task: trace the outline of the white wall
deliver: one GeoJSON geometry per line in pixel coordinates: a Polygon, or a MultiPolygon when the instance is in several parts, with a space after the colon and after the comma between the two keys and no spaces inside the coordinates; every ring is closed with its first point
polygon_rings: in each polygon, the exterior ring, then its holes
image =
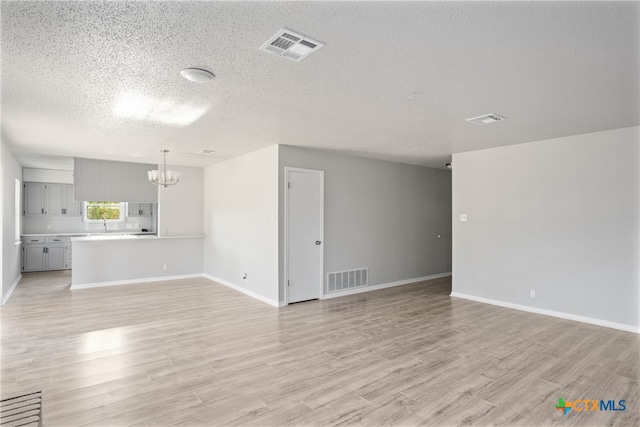
{"type": "Polygon", "coordinates": [[[2,261],[2,301],[4,302],[21,274],[21,246],[15,244],[15,178],[22,180],[22,173],[21,166],[14,156],[10,148],[3,142],[1,142],[2,186],[2,206],[0,210],[2,214],[2,253],[1,257],[2,261]]]}
{"type": "MultiPolygon", "coordinates": [[[[336,154],[323,151],[280,145],[279,172],[280,211],[284,212],[284,167],[298,167],[325,171],[324,262],[323,282],[326,292],[326,273],[365,267],[369,267],[369,285],[380,285],[398,281],[409,280],[444,273],[451,272],[451,171],[442,170],[336,154]]],[[[283,300],[284,284],[284,234],[283,214],[280,221],[280,296],[283,300]]]]}
{"type": "Polygon", "coordinates": [[[180,236],[203,235],[204,191],[204,170],[200,168],[175,166],[166,166],[170,170],[181,172],[181,178],[178,184],[164,188],[160,186],[158,190],[159,208],[159,236],[180,236]]]}
{"type": "Polygon", "coordinates": [[[278,299],[278,146],[273,146],[206,167],[204,174],[204,224],[205,228],[204,261],[205,274],[238,287],[275,305],[278,299]],[[243,280],[243,273],[247,273],[247,279],[243,280]]]}
{"type": "Polygon", "coordinates": [[[633,127],[453,155],[453,292],[461,294],[637,327],[639,323],[639,184],[639,127],[633,127]],[[468,215],[467,223],[457,220],[462,212],[468,215]],[[531,288],[536,290],[535,300],[529,297],[531,288]]]}

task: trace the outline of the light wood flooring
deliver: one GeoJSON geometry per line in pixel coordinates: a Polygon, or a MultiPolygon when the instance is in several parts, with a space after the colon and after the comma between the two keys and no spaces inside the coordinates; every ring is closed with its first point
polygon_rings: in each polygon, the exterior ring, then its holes
{"type": "Polygon", "coordinates": [[[145,426],[168,425],[201,426],[251,425],[268,426],[299,425],[443,425],[544,425],[639,425],[640,399],[638,388],[639,335],[449,297],[450,279],[443,279],[329,300],[306,302],[278,309],[206,279],[195,279],[69,291],[69,272],[26,274],[8,303],[0,309],[2,398],[43,389],[44,426],[145,426]],[[572,412],[565,416],[554,408],[559,396],[568,401],[579,399],[624,399],[628,408],[623,412],[572,412]]]}

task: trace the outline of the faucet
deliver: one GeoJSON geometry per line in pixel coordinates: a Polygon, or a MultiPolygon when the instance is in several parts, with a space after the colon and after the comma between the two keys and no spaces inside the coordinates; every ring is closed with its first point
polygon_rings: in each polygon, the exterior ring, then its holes
{"type": "Polygon", "coordinates": [[[106,233],[108,232],[107,227],[107,223],[106,218],[103,217],[103,232],[106,233]]]}

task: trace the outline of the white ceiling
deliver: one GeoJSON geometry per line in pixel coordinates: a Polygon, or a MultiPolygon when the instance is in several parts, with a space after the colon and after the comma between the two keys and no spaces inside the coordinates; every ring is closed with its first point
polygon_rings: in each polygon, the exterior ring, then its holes
{"type": "Polygon", "coordinates": [[[160,161],[159,148],[170,148],[169,163],[201,166],[275,144],[289,144],[441,168],[453,153],[636,125],[639,121],[639,2],[263,2],[2,2],[2,137],[29,167],[32,155],[83,157],[146,162],[160,161]],[[119,117],[114,111],[120,98],[130,95],[190,106],[206,112],[196,121],[185,126],[119,117]],[[259,46],[283,26],[327,44],[323,48],[298,64],[258,50],[259,46]],[[217,76],[211,83],[195,84],[180,77],[180,70],[188,66],[207,68],[217,76]],[[463,119],[492,112],[506,117],[507,121],[479,127],[463,119]],[[217,150],[209,157],[192,154],[202,149],[217,150]]]}

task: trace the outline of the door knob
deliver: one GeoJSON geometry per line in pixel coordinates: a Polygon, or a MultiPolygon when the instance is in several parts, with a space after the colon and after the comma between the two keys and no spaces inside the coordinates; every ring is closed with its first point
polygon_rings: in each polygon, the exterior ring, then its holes
{"type": "Polygon", "coordinates": [[[322,242],[318,240],[316,241],[315,242],[316,245],[320,245],[321,243],[322,242]]]}

